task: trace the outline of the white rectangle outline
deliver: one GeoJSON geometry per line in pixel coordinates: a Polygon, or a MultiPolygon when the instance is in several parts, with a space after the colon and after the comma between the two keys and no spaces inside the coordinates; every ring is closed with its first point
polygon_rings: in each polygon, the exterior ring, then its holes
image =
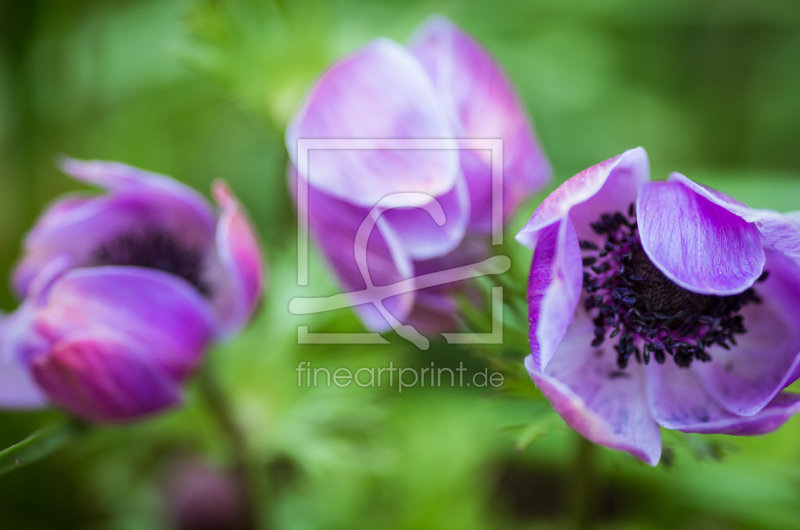
{"type": "MultiPolygon", "coordinates": [[[[442,150],[453,148],[453,139],[457,142],[456,150],[484,150],[490,152],[492,202],[491,215],[492,246],[503,245],[503,138],[413,139],[360,139],[298,138],[297,143],[297,190],[298,238],[297,242],[298,262],[297,286],[308,286],[309,258],[308,205],[309,167],[310,150],[442,150]]],[[[501,344],[503,339],[502,326],[502,287],[493,287],[492,292],[492,332],[479,334],[469,333],[443,333],[446,342],[462,344],[480,343],[489,344],[501,344]]],[[[388,342],[376,333],[310,333],[307,326],[300,326],[298,330],[298,344],[344,343],[343,339],[360,343],[382,344],[388,342]]]]}

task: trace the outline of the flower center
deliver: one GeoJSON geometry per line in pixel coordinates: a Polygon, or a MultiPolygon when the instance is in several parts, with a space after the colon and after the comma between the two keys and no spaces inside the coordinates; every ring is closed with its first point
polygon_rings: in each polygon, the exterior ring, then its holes
{"type": "Polygon", "coordinates": [[[202,254],[194,249],[186,249],[173,235],[160,231],[153,231],[141,232],[132,231],[121,235],[103,245],[94,252],[93,259],[93,266],[134,266],[155,269],[176,275],[186,280],[207,297],[210,292],[208,286],[202,278],[203,268],[202,254]]]}
{"type": "MultiPolygon", "coordinates": [[[[583,289],[588,295],[584,300],[586,310],[593,316],[594,332],[593,347],[598,347],[608,338],[620,337],[614,347],[617,352],[617,365],[624,370],[633,355],[639,363],[649,364],[651,356],[660,364],[664,363],[667,355],[671,355],[678,366],[688,368],[695,359],[704,363],[712,359],[706,350],[714,344],[726,349],[736,344],[735,334],[744,334],[743,316],[738,314],[742,307],[751,302],[760,303],[760,299],[752,287],[738,294],[727,296],[703,295],[686,290],[669,280],[649,259],[642,249],[636,223],[634,205],[631,203],[627,216],[620,212],[601,215],[600,219],[590,224],[592,229],[606,240],[602,248],[592,241],[580,241],[584,268],[583,289]]],[[[769,274],[765,271],[757,281],[764,282],[769,274]]]]}

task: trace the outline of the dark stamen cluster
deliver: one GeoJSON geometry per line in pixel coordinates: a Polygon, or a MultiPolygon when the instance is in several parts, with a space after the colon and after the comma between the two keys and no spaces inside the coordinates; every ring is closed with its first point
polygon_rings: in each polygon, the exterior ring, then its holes
{"type": "Polygon", "coordinates": [[[112,265],[135,266],[156,269],[176,275],[186,280],[194,286],[205,295],[209,295],[209,288],[202,278],[203,262],[201,253],[192,249],[187,249],[175,238],[170,234],[160,231],[146,231],[125,233],[108,242],[95,251],[92,262],[96,266],[112,265]]]}
{"type": "MultiPolygon", "coordinates": [[[[634,205],[631,203],[627,216],[620,212],[605,214],[591,225],[594,232],[606,239],[602,247],[591,241],[580,241],[584,270],[583,287],[588,295],[584,300],[586,310],[593,314],[594,332],[593,347],[599,347],[605,340],[609,330],[608,338],[620,337],[614,347],[617,352],[617,363],[620,369],[625,369],[631,357],[648,365],[651,356],[661,365],[669,354],[679,367],[689,367],[693,360],[708,362],[712,358],[706,351],[711,345],[718,345],[726,350],[736,343],[735,335],[746,333],[742,315],[737,314],[745,304],[761,302],[753,287],[735,295],[721,297],[694,293],[680,287],[668,279],[652,263],[642,249],[637,231],[634,205]]],[[[765,270],[758,282],[766,281],[768,274],[765,270]]]]}

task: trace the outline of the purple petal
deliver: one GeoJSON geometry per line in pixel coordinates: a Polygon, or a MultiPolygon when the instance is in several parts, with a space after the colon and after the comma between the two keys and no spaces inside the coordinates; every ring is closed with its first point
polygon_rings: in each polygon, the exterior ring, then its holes
{"type": "MultiPolygon", "coordinates": [[[[469,138],[502,138],[504,153],[504,211],[507,219],[520,202],[545,185],[551,177],[551,168],[534,135],[526,113],[505,73],[487,52],[474,40],[443,16],[432,16],[424,22],[411,40],[409,48],[428,72],[446,108],[459,136],[469,138]]],[[[491,220],[486,205],[491,196],[491,154],[487,151],[478,151],[472,155],[480,162],[476,164],[466,163],[474,170],[466,172],[473,201],[473,217],[470,228],[489,230],[491,220]]],[[[462,158],[470,158],[469,154],[462,153],[462,158]]]]}
{"type": "Polygon", "coordinates": [[[677,181],[651,182],[642,188],[637,205],[637,217],[643,249],[656,267],[667,277],[679,286],[694,292],[719,295],[735,294],[744,291],[762,274],[764,263],[764,253],[759,233],[755,226],[677,181]]]}
{"type": "MultiPolygon", "coordinates": [[[[213,338],[218,325],[214,312],[209,302],[190,284],[177,276],[151,269],[132,267],[96,267],[74,269],[57,280],[50,289],[44,306],[37,310],[34,327],[54,347],[74,336],[98,339],[108,337],[126,345],[142,357],[141,362],[149,363],[177,381],[185,379],[198,363],[213,338]]],[[[38,352],[29,362],[46,358],[49,352],[38,352]]]]}
{"type": "Polygon", "coordinates": [[[216,249],[221,269],[212,288],[213,301],[220,316],[222,336],[231,336],[241,329],[250,319],[261,298],[263,287],[265,265],[260,244],[254,228],[236,198],[224,182],[216,181],[212,189],[215,199],[222,209],[218,224],[216,238],[216,249]]]}
{"type": "Polygon", "coordinates": [[[754,223],[757,229],[773,248],[796,259],[800,258],[800,212],[785,214],[770,210],[762,210],[752,209],[740,202],[722,193],[698,184],[679,173],[671,173],[669,181],[678,182],[717,205],[740,217],[748,223],[754,223]]]}
{"type": "Polygon", "coordinates": [[[643,367],[634,363],[623,372],[617,369],[614,351],[608,346],[597,349],[589,346],[594,334],[591,322],[584,311],[580,311],[563,342],[544,372],[539,371],[531,355],[526,358],[525,365],[537,386],[548,399],[557,413],[575,430],[593,442],[627,452],[653,466],[658,463],[661,453],[661,440],[659,428],[650,413],[645,393],[643,367]]]}
{"type": "Polygon", "coordinates": [[[40,408],[46,406],[48,401],[46,396],[34,381],[28,369],[18,361],[19,357],[17,354],[22,337],[22,333],[29,330],[33,312],[29,304],[20,308],[9,316],[0,315],[0,407],[16,409],[40,408]]]}
{"type": "MultiPolygon", "coordinates": [[[[307,214],[309,231],[330,268],[346,291],[354,294],[367,288],[367,284],[358,267],[356,253],[365,253],[367,265],[373,284],[377,286],[388,285],[413,277],[414,269],[410,258],[388,225],[376,225],[372,231],[365,249],[356,245],[356,235],[359,228],[370,214],[369,209],[359,207],[331,196],[309,185],[307,205],[297,204],[302,216],[307,214]]],[[[415,292],[409,292],[384,299],[384,307],[401,323],[408,317],[414,304],[415,292]]],[[[353,307],[369,330],[381,332],[390,329],[390,325],[373,304],[363,303],[353,307]]],[[[297,174],[290,168],[292,190],[296,190],[297,174]]]]}
{"type": "Polygon", "coordinates": [[[470,216],[470,200],[466,184],[463,177],[459,176],[455,186],[448,192],[434,199],[438,201],[445,213],[445,223],[440,227],[426,210],[419,208],[388,209],[380,216],[391,228],[410,257],[414,260],[425,260],[445,255],[457,248],[463,239],[470,216]]]}
{"type": "Polygon", "coordinates": [[[540,231],[531,266],[527,295],[527,302],[529,311],[531,358],[534,366],[540,371],[546,368],[556,352],[573,319],[580,300],[582,285],[582,261],[577,237],[571,220],[567,218],[540,231]]]}
{"type": "Polygon", "coordinates": [[[211,206],[204,198],[189,188],[167,177],[153,174],[120,164],[108,162],[88,162],[66,159],[63,164],[63,170],[80,180],[108,187],[110,194],[95,197],[73,196],[61,199],[48,208],[27,236],[24,243],[24,254],[14,273],[14,286],[20,296],[25,297],[32,281],[55,259],[70,258],[74,267],[91,265],[95,254],[102,245],[122,235],[150,230],[168,233],[176,238],[188,249],[204,252],[213,243],[214,215],[211,206]]]}
{"type": "Polygon", "coordinates": [[[751,416],[740,416],[726,410],[716,403],[704,388],[702,382],[693,369],[680,368],[672,362],[668,362],[663,365],[653,364],[647,368],[647,389],[652,413],[656,421],[665,428],[688,432],[710,434],[716,433],[736,435],[758,435],[774,431],[800,410],[800,395],[787,393],[779,394],[762,410],[751,416]]]}
{"type": "Polygon", "coordinates": [[[596,221],[604,213],[627,212],[630,204],[635,203],[640,187],[649,180],[649,163],[645,149],[638,147],[587,169],[563,183],[542,202],[523,229],[517,234],[516,239],[521,243],[531,248],[535,247],[539,230],[544,228],[569,215],[572,220],[579,240],[599,241],[599,237],[591,230],[590,223],[596,221]]]}
{"type": "Polygon", "coordinates": [[[110,422],[130,420],[180,404],[181,398],[178,383],[155,365],[146,360],[146,354],[127,342],[109,337],[76,335],[57,342],[48,356],[40,358],[33,363],[32,370],[37,382],[59,404],[85,419],[98,422],[110,422]]]}
{"type": "Polygon", "coordinates": [[[748,304],[741,311],[747,333],[735,336],[738,344],[729,351],[714,347],[709,351],[714,361],[705,364],[695,363],[692,367],[702,379],[705,387],[716,401],[726,409],[737,415],[751,416],[762,410],[783,389],[797,379],[800,365],[800,264],[776,251],[766,250],[766,269],[770,274],[766,281],[756,284],[755,289],[764,302],[760,304],[748,304]]]}
{"type": "Polygon", "coordinates": [[[366,207],[372,207],[387,195],[404,192],[419,192],[431,197],[437,197],[452,190],[459,172],[457,146],[453,132],[432,83],[419,63],[405,48],[387,39],[379,39],[336,63],[317,82],[287,129],[286,142],[293,164],[299,167],[298,139],[369,139],[370,148],[313,150],[309,152],[309,175],[303,175],[313,186],[333,197],[366,207]],[[415,149],[393,149],[386,147],[395,139],[441,139],[442,149],[415,149]]]}

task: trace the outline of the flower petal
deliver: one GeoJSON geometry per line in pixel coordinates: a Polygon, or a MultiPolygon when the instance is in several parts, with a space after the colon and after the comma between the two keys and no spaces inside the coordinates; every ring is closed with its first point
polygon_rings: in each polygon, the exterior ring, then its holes
{"type": "Polygon", "coordinates": [[[60,200],[49,206],[24,240],[24,254],[14,273],[14,287],[21,298],[26,296],[31,283],[56,258],[70,257],[75,267],[91,265],[96,251],[105,243],[125,234],[150,230],[170,233],[188,249],[203,253],[212,245],[214,232],[214,213],[209,203],[193,190],[167,177],[153,174],[124,165],[110,162],[87,162],[66,158],[62,165],[64,171],[80,180],[107,187],[111,193],[100,196],[71,196],[60,200]]]}
{"type": "Polygon", "coordinates": [[[293,164],[299,168],[298,139],[369,139],[370,148],[317,149],[307,152],[310,174],[303,175],[313,186],[333,197],[366,207],[372,207],[387,195],[405,192],[419,192],[431,197],[437,197],[451,190],[455,184],[459,172],[457,146],[453,132],[430,79],[416,59],[402,46],[387,39],[378,39],[335,64],[317,82],[287,129],[286,142],[293,164]],[[441,149],[426,149],[423,141],[419,144],[422,149],[392,149],[389,144],[398,139],[440,139],[441,149]]]}
{"type": "Polygon", "coordinates": [[[758,435],[774,431],[800,410],[800,395],[787,393],[778,394],[767,406],[753,416],[740,416],[726,410],[716,403],[704,388],[702,382],[693,369],[680,368],[670,358],[664,365],[652,364],[647,368],[647,391],[652,413],[656,421],[665,428],[686,432],[710,434],[716,433],[738,435],[758,435]]]}
{"type": "MultiPolygon", "coordinates": [[[[430,17],[422,24],[410,41],[409,48],[419,60],[430,76],[446,108],[459,136],[469,138],[503,138],[504,160],[504,210],[506,220],[521,201],[544,186],[551,178],[551,168],[534,135],[525,110],[506,75],[489,54],[474,40],[444,17],[439,15],[430,17]]],[[[466,171],[474,204],[470,228],[489,230],[491,225],[490,210],[484,207],[491,202],[491,152],[479,151],[473,153],[481,163],[472,165],[473,171],[466,171]]],[[[462,159],[471,155],[462,152],[462,159]]]]}
{"type": "Polygon", "coordinates": [[[236,198],[224,182],[216,181],[212,189],[215,199],[222,209],[218,224],[216,238],[216,251],[223,273],[217,275],[217,281],[212,288],[212,298],[220,316],[222,336],[231,336],[240,330],[251,317],[262,296],[265,266],[262,250],[253,226],[236,198]]]}
{"type": "Polygon", "coordinates": [[[630,204],[635,203],[640,187],[649,180],[649,163],[645,149],[638,147],[587,169],[566,181],[545,199],[516,237],[519,242],[531,248],[535,248],[538,231],[569,215],[573,222],[578,239],[583,240],[600,241],[599,236],[592,231],[590,223],[596,221],[602,213],[627,212],[630,204]]]}
{"type": "Polygon", "coordinates": [[[764,268],[770,273],[766,281],[756,284],[756,291],[763,301],[760,305],[748,304],[741,311],[747,333],[735,336],[738,344],[728,352],[714,347],[709,352],[714,361],[705,364],[695,363],[692,367],[702,379],[705,387],[715,400],[726,409],[737,415],[751,416],[765,408],[780,391],[797,379],[800,367],[800,264],[774,250],[766,250],[766,264],[764,268]]]}
{"type": "Polygon", "coordinates": [[[748,288],[762,273],[765,259],[759,233],[756,227],[678,181],[652,182],[642,188],[637,205],[637,217],[643,249],[654,265],[668,278],[681,287],[694,292],[719,295],[737,294],[748,288]]]}
{"type": "MultiPolygon", "coordinates": [[[[142,362],[150,363],[177,381],[185,379],[198,363],[213,337],[218,325],[215,314],[209,302],[187,282],[176,276],[156,270],[134,267],[94,267],[74,269],[65,274],[52,285],[43,306],[37,309],[34,325],[37,332],[53,345],[77,335],[88,338],[111,337],[142,356],[142,362]]],[[[26,361],[31,362],[47,357],[50,351],[39,352],[26,361]]]]}
{"type": "Polygon", "coordinates": [[[458,247],[464,237],[470,216],[470,206],[468,190],[463,176],[459,176],[455,186],[448,192],[439,197],[432,199],[439,202],[445,215],[444,225],[438,225],[428,212],[420,208],[396,208],[387,210],[380,216],[392,229],[408,254],[414,260],[425,260],[446,255],[458,247]]]}
{"type": "Polygon", "coordinates": [[[571,220],[566,218],[545,228],[539,232],[539,240],[536,246],[531,266],[527,295],[527,302],[529,311],[531,358],[534,365],[540,371],[545,369],[557,350],[573,320],[577,308],[579,304],[582,286],[582,262],[577,237],[571,220]]]}
{"type": "Polygon", "coordinates": [[[661,440],[659,428],[650,413],[645,393],[643,367],[634,363],[624,371],[617,370],[614,352],[609,348],[594,348],[590,346],[593,335],[592,323],[584,311],[580,311],[552,360],[543,372],[538,369],[532,355],[526,358],[525,365],[537,386],[548,399],[558,414],[575,430],[593,442],[627,452],[653,466],[658,463],[661,453],[661,440]]]}
{"type": "Polygon", "coordinates": [[[670,181],[678,182],[717,205],[740,217],[748,223],[754,223],[757,229],[773,248],[796,259],[800,258],[800,212],[784,214],[771,210],[765,210],[753,209],[720,192],[708,188],[692,181],[680,173],[672,173],[669,178],[670,181]]]}
{"type": "Polygon", "coordinates": [[[32,371],[38,383],[55,401],[75,414],[90,421],[107,422],[130,420],[177,405],[181,400],[180,390],[177,382],[155,365],[146,360],[146,354],[127,343],[110,337],[77,335],[55,343],[49,355],[33,362],[32,371]]]}
{"type": "Polygon", "coordinates": [[[39,408],[47,405],[48,401],[46,396],[34,381],[28,369],[19,362],[17,353],[21,340],[21,334],[29,329],[33,314],[32,307],[28,303],[10,315],[0,315],[0,407],[6,408],[19,409],[39,408]]]}
{"type": "MultiPolygon", "coordinates": [[[[346,291],[354,298],[364,294],[367,284],[359,269],[355,253],[364,255],[373,285],[382,286],[391,284],[410,278],[414,275],[414,268],[410,258],[388,224],[378,224],[373,228],[365,248],[356,244],[356,236],[360,226],[365,223],[370,213],[369,209],[362,208],[329,195],[309,185],[307,204],[298,203],[301,217],[307,216],[309,232],[324,256],[328,265],[346,291]]],[[[369,330],[381,332],[391,329],[390,325],[373,304],[363,302],[353,307],[369,330]]],[[[415,295],[413,291],[388,298],[383,301],[384,306],[400,323],[406,320],[414,304],[415,295]]],[[[296,185],[299,178],[294,170],[290,168],[291,185],[296,199],[296,185]]]]}

